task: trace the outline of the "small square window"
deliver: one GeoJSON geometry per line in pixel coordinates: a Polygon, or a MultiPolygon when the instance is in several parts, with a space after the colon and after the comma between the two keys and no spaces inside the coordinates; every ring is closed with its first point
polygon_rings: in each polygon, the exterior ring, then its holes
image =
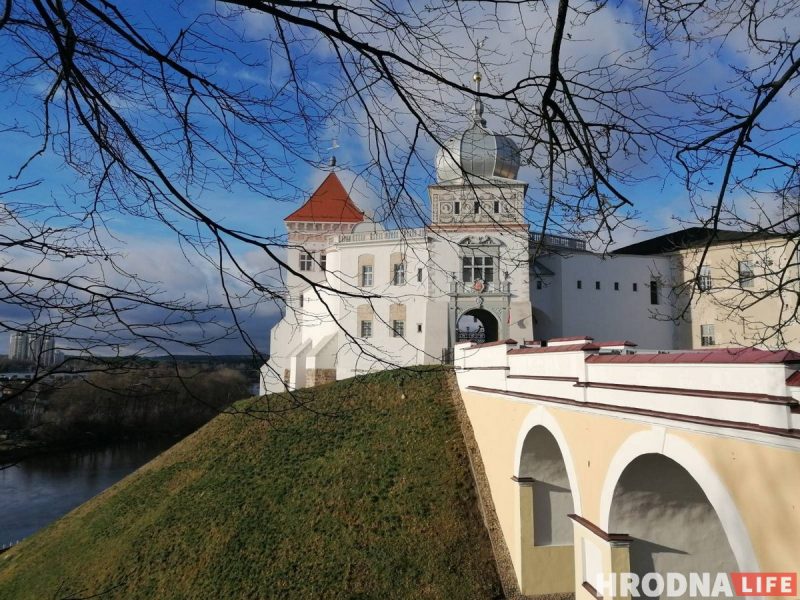
{"type": "Polygon", "coordinates": [[[577,280],[577,289],[582,289],[582,282],[581,280],[577,280]]]}
{"type": "Polygon", "coordinates": [[[360,323],[360,333],[362,338],[372,338],[372,320],[362,320],[360,323]]]}
{"type": "Polygon", "coordinates": [[[499,207],[500,209],[500,205],[499,201],[494,201],[493,206],[493,212],[496,214],[500,212],[499,207]]]}
{"type": "Polygon", "coordinates": [[[537,279],[536,282],[536,288],[537,290],[541,290],[543,286],[542,281],[541,279],[537,279]]]}
{"type": "Polygon", "coordinates": [[[474,202],[474,213],[477,214],[479,213],[480,207],[480,202],[476,202],[478,201],[474,202]]]}
{"type": "Polygon", "coordinates": [[[405,320],[394,320],[392,327],[393,333],[393,337],[404,337],[405,331],[405,320]]]}
{"type": "Polygon", "coordinates": [[[600,281],[596,281],[595,284],[595,288],[596,290],[600,290],[601,289],[601,285],[600,281]]]}
{"type": "Polygon", "coordinates": [[[456,201],[458,202],[454,202],[454,214],[456,214],[456,215],[460,214],[460,202],[456,201]]]}
{"type": "Polygon", "coordinates": [[[418,268],[417,273],[417,280],[418,282],[422,282],[423,280],[423,270],[422,268],[418,268]]]}
{"type": "Polygon", "coordinates": [[[302,308],[304,305],[304,296],[301,294],[299,297],[299,306],[302,308]]]}
{"type": "Polygon", "coordinates": [[[659,305],[659,282],[656,280],[651,280],[650,285],[650,305],[659,305]]]}
{"type": "Polygon", "coordinates": [[[417,333],[422,333],[422,325],[423,324],[419,323],[417,325],[417,333]]]}
{"type": "Polygon", "coordinates": [[[638,292],[638,284],[633,282],[632,287],[633,292],[638,292]]]}
{"type": "Polygon", "coordinates": [[[715,345],[715,339],[714,324],[708,324],[706,325],[701,325],[701,346],[711,346],[715,345]]]}
{"type": "Polygon", "coordinates": [[[322,272],[326,271],[327,264],[326,259],[326,254],[321,254],[320,257],[320,268],[322,272]]]}

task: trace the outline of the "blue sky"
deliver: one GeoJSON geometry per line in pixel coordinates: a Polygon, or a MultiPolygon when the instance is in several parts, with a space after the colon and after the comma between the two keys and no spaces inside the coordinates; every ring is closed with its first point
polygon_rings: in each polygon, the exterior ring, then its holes
{"type": "MultiPolygon", "coordinates": [[[[330,46],[311,36],[295,46],[294,62],[309,92],[310,127],[290,118],[275,126],[275,139],[253,139],[259,130],[242,125],[237,131],[265,154],[249,156],[249,186],[231,176],[209,151],[205,175],[184,188],[188,196],[221,224],[257,236],[275,237],[284,234],[283,220],[324,178],[334,138],[341,179],[352,188],[354,200],[369,212],[380,209],[385,196],[375,186],[379,176],[368,168],[376,150],[357,103],[339,106],[335,59],[330,46]],[[257,169],[261,158],[267,170],[257,169]],[[319,118],[330,109],[330,118],[319,118]]],[[[288,63],[274,54],[275,27],[268,18],[253,13],[234,15],[220,2],[181,3],[178,9],[163,2],[146,1],[122,4],[128,17],[164,47],[185,27],[211,40],[223,32],[228,53],[211,54],[202,72],[225,84],[278,100],[267,114],[277,119],[298,109],[291,97],[278,91],[289,76],[288,63]]],[[[130,210],[108,213],[109,241],[132,272],[145,275],[165,290],[200,298],[219,298],[219,286],[212,266],[201,256],[189,252],[163,222],[134,217],[130,210]]],[[[465,16],[469,29],[442,30],[442,45],[469,57],[475,39],[486,35],[484,89],[498,91],[529,75],[545,75],[548,61],[548,31],[553,6],[528,8],[521,18],[512,15],[498,27],[472,7],[465,16]]],[[[642,239],[679,226],[674,217],[696,220],[707,214],[691,215],[687,191],[678,177],[653,158],[633,164],[640,182],[621,186],[634,202],[640,233],[623,228],[614,234],[615,245],[642,239]]],[[[582,24],[573,23],[562,54],[565,64],[581,65],[604,55],[607,64],[635,61],[637,13],[634,3],[623,3],[602,9],[582,24]]],[[[0,177],[12,176],[40,142],[30,135],[38,131],[41,99],[50,82],[43,75],[0,87],[0,126],[17,125],[22,133],[0,133],[0,177]]],[[[685,49],[677,45],[663,49],[663,64],[679,85],[703,92],[736,84],[731,64],[748,64],[744,41],[733,36],[723,44],[685,49]]],[[[54,200],[76,212],[94,189],[89,178],[65,166],[57,148],[50,147],[27,167],[21,181],[42,180],[38,186],[3,200],[50,205],[54,200]]],[[[431,85],[418,88],[431,127],[441,139],[467,126],[470,97],[454,90],[438,89],[431,85]]],[[[377,85],[375,98],[383,104],[376,118],[385,129],[392,158],[401,162],[407,152],[413,121],[399,100],[377,85]]],[[[423,134],[410,168],[407,191],[424,209],[437,143],[423,134]]],[[[246,327],[262,350],[266,346],[269,327],[279,313],[275,305],[266,301],[249,316],[246,327]]],[[[155,112],[130,99],[114,97],[120,111],[145,131],[155,131],[164,126],[155,112]]],[[[501,102],[487,101],[489,127],[513,134],[520,131],[501,102]]],[[[451,55],[437,58],[444,74],[468,84],[474,67],[469,61],[458,61],[451,55]]],[[[245,245],[233,243],[233,250],[254,270],[271,268],[268,258],[245,245]]],[[[643,94],[644,101],[678,121],[685,111],[665,97],[643,94]]],[[[207,115],[197,115],[197,124],[226,151],[225,140],[207,115]]],[[[165,167],[181,178],[180,159],[168,145],[159,152],[165,167]]],[[[541,181],[532,169],[523,167],[519,177],[530,182],[532,199],[542,198],[541,181]]],[[[780,118],[800,112],[796,99],[780,100],[774,109],[780,118]]],[[[10,62],[21,49],[0,34],[0,55],[10,62]]],[[[214,345],[213,352],[235,353],[245,349],[236,339],[214,345]]],[[[719,172],[714,166],[706,171],[706,193],[710,200],[719,172]]],[[[787,153],[797,155],[799,146],[796,139],[783,142],[787,153]]],[[[192,225],[177,214],[169,215],[178,228],[192,225]]],[[[4,351],[7,336],[0,334],[0,352],[4,351]]],[[[531,211],[530,219],[535,226],[540,216],[531,211]]],[[[747,197],[739,201],[749,211],[747,197]]],[[[218,319],[230,320],[223,310],[218,319]]],[[[438,57],[425,55],[430,64],[438,57]]]]}

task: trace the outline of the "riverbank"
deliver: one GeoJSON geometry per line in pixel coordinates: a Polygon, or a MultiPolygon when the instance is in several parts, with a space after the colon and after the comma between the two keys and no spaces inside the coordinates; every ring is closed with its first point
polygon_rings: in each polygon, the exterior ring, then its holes
{"type": "Polygon", "coordinates": [[[43,528],[115,483],[178,442],[179,438],[126,441],[101,447],[73,449],[57,452],[53,451],[31,456],[7,469],[0,470],[0,548],[24,539],[43,528]]]}

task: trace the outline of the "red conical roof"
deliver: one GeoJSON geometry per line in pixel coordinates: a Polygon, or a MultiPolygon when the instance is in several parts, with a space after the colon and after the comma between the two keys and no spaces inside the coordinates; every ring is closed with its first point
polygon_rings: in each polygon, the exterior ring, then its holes
{"type": "Polygon", "coordinates": [[[342,223],[355,223],[362,222],[364,218],[363,212],[358,209],[351,199],[335,173],[330,173],[318,188],[302,206],[284,219],[286,221],[333,222],[342,223]]]}

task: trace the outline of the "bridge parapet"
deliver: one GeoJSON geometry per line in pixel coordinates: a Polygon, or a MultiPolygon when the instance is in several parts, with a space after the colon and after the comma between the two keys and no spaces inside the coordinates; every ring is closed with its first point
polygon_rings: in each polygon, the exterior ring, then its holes
{"type": "Polygon", "coordinates": [[[456,346],[456,365],[460,387],[507,392],[521,400],[526,398],[558,404],[577,403],[600,410],[614,410],[656,418],[675,419],[743,430],[764,431],[800,439],[800,376],[796,376],[794,386],[788,384],[800,364],[800,354],[788,351],[771,351],[752,349],[727,349],[703,351],[678,351],[636,350],[632,342],[594,342],[589,338],[564,338],[546,346],[529,342],[521,346],[514,339],[488,344],[461,344],[456,346]]]}
{"type": "Polygon", "coordinates": [[[483,462],[498,520],[523,593],[528,595],[574,593],[577,600],[595,600],[600,594],[608,600],[624,600],[620,594],[604,594],[596,583],[616,574],[655,572],[800,572],[796,541],[800,536],[800,518],[795,499],[800,488],[800,353],[742,349],[667,352],[637,349],[631,342],[598,342],[582,337],[545,344],[503,342],[492,345],[461,345],[456,352],[456,375],[483,462]]]}

